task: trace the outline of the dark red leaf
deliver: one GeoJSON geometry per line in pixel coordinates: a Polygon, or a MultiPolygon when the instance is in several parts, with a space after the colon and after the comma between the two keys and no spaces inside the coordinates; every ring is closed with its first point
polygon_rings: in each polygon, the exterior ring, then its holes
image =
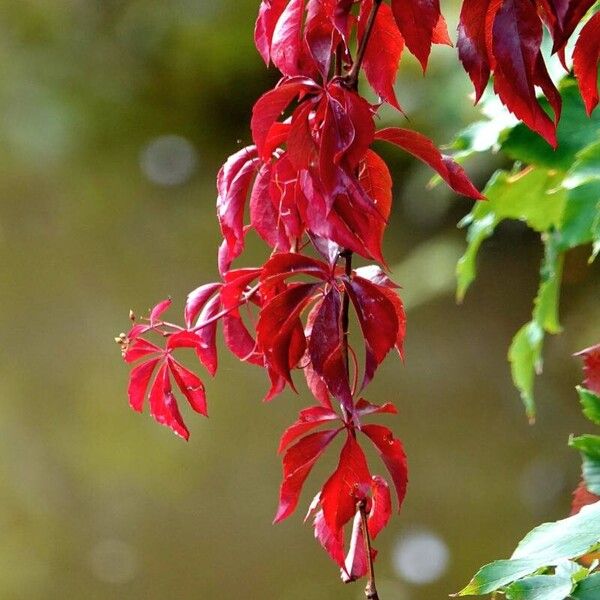
{"type": "Polygon", "coordinates": [[[317,288],[317,284],[305,284],[296,284],[276,296],[261,309],[256,329],[258,342],[268,364],[293,387],[290,371],[295,365],[290,364],[290,347],[294,330],[297,325],[301,313],[310,301],[317,288]]]}
{"type": "Polygon", "coordinates": [[[579,87],[588,115],[590,115],[599,102],[598,81],[598,68],[600,60],[600,12],[592,16],[582,29],[574,50],[573,57],[573,61],[574,71],[577,78],[579,87]]]}
{"type": "Polygon", "coordinates": [[[439,173],[452,189],[461,194],[474,199],[483,199],[482,195],[472,184],[462,167],[455,162],[451,157],[443,155],[426,136],[414,131],[398,128],[386,128],[376,132],[375,139],[384,140],[400,147],[427,164],[439,173]]]}
{"type": "Polygon", "coordinates": [[[283,460],[283,480],[280,490],[280,500],[274,522],[279,522],[291,515],[294,511],[297,505],[303,484],[316,461],[340,430],[326,430],[308,435],[287,450],[283,460]]]}
{"type": "Polygon", "coordinates": [[[394,305],[388,299],[378,286],[362,278],[355,276],[349,281],[344,282],[346,289],[355,308],[365,342],[365,370],[362,385],[362,389],[370,382],[377,368],[387,354],[395,345],[398,335],[399,324],[394,305]]]}
{"type": "Polygon", "coordinates": [[[340,292],[336,288],[332,288],[325,296],[314,322],[309,343],[309,352],[314,370],[325,382],[331,394],[338,399],[347,410],[351,412],[352,408],[352,396],[346,370],[346,365],[343,350],[343,335],[341,321],[341,311],[342,305],[340,292]]]}
{"type": "MultiPolygon", "coordinates": [[[[563,49],[577,26],[590,8],[595,4],[596,0],[568,0],[568,4],[558,31],[555,32],[554,41],[553,52],[563,49]]],[[[565,1],[563,0],[551,0],[555,3],[565,1]]]]}
{"type": "Polygon", "coordinates": [[[457,45],[460,59],[475,88],[476,94],[475,103],[481,98],[490,77],[490,68],[486,40],[487,36],[486,25],[486,17],[491,0],[463,0],[460,16],[457,45]]]}
{"type": "Polygon", "coordinates": [[[372,441],[377,449],[391,476],[395,486],[398,499],[398,507],[400,508],[406,493],[407,481],[407,468],[406,457],[401,441],[393,437],[393,433],[386,427],[378,425],[362,425],[362,432],[368,436],[372,441]]]}
{"type": "Polygon", "coordinates": [[[556,125],[543,110],[536,97],[535,85],[539,84],[537,66],[542,38],[542,24],[537,13],[535,5],[531,0],[504,0],[495,15],[492,28],[491,49],[494,59],[494,89],[507,108],[533,130],[540,134],[551,146],[556,147],[556,125]]]}
{"type": "Polygon", "coordinates": [[[304,77],[293,77],[295,78],[284,79],[278,86],[261,96],[253,107],[251,123],[252,136],[260,157],[266,162],[271,158],[271,148],[269,152],[265,152],[266,142],[272,127],[276,121],[293,100],[304,93],[315,92],[319,89],[313,81],[304,77]]]}
{"type": "Polygon", "coordinates": [[[440,17],[440,9],[439,0],[392,0],[392,10],[400,31],[410,52],[419,60],[424,71],[426,70],[434,33],[440,17]]]}

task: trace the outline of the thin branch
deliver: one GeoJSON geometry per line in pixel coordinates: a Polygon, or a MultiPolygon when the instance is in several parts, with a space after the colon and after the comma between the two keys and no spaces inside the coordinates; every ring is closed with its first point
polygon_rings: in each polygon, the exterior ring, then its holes
{"type": "Polygon", "coordinates": [[[363,37],[362,38],[357,53],[356,59],[353,64],[351,69],[348,74],[344,79],[345,83],[348,88],[356,90],[358,86],[358,80],[359,74],[364,58],[367,47],[374,25],[377,12],[383,0],[374,0],[374,4],[368,17],[363,37]]]}
{"type": "Polygon", "coordinates": [[[358,507],[361,517],[361,525],[367,558],[368,564],[368,581],[365,590],[365,596],[367,600],[379,600],[379,598],[376,586],[371,543],[368,527],[366,509],[366,502],[363,500],[358,503],[358,507]]]}

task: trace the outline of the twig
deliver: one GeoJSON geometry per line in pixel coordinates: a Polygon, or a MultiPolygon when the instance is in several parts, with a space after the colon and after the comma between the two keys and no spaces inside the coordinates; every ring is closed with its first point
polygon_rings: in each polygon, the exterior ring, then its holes
{"type": "Polygon", "coordinates": [[[367,600],[379,600],[375,579],[375,574],[373,562],[371,543],[368,527],[366,509],[366,502],[363,500],[358,503],[358,507],[361,517],[361,525],[365,547],[365,551],[367,555],[368,567],[368,581],[365,590],[365,596],[367,600]]]}
{"type": "Polygon", "coordinates": [[[345,83],[348,88],[356,90],[358,86],[358,80],[359,74],[364,58],[366,50],[374,25],[377,12],[383,0],[374,0],[374,4],[368,17],[363,37],[362,38],[357,53],[356,59],[353,64],[351,69],[348,74],[344,79],[345,83]]]}

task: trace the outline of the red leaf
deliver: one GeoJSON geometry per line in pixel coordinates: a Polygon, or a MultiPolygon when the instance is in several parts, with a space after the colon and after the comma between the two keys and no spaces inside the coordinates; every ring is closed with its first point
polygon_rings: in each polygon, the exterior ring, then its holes
{"type": "Polygon", "coordinates": [[[312,80],[302,77],[285,79],[276,87],[260,97],[253,107],[251,123],[252,136],[258,150],[259,156],[266,162],[271,158],[271,151],[265,152],[266,141],[275,122],[289,105],[293,99],[304,93],[315,92],[319,89],[312,80]]]}
{"type": "Polygon", "coordinates": [[[129,344],[125,353],[124,358],[127,363],[132,363],[139,359],[158,352],[162,352],[162,349],[142,338],[136,338],[134,342],[129,344]]]}
{"type": "Polygon", "coordinates": [[[280,500],[274,522],[279,522],[291,515],[294,511],[297,505],[303,484],[316,461],[340,430],[326,430],[308,435],[287,450],[283,460],[283,474],[284,478],[280,490],[280,500]]]}
{"type": "Polygon", "coordinates": [[[598,68],[600,60],[600,13],[596,13],[585,25],[582,30],[576,44],[573,55],[573,61],[574,71],[577,78],[579,87],[588,115],[590,115],[599,102],[598,81],[598,68]]]}
{"type": "Polygon", "coordinates": [[[193,410],[208,417],[205,391],[203,383],[195,374],[184,367],[177,361],[169,356],[168,361],[169,368],[174,377],[178,387],[185,396],[193,410]]]}
{"type": "Polygon", "coordinates": [[[491,51],[494,57],[494,89],[508,109],[533,130],[540,134],[551,146],[556,147],[556,126],[541,107],[536,97],[535,85],[539,83],[538,78],[539,72],[536,68],[542,39],[542,25],[533,2],[529,0],[504,0],[495,15],[492,30],[491,51]]]}
{"type": "Polygon", "coordinates": [[[400,31],[410,52],[419,60],[424,71],[426,70],[428,59],[432,45],[434,32],[440,17],[440,9],[439,0],[392,0],[392,10],[400,31]]]}
{"type": "Polygon", "coordinates": [[[302,274],[309,275],[321,280],[325,281],[329,279],[331,274],[328,265],[321,261],[296,253],[281,253],[273,256],[266,262],[262,269],[261,276],[261,281],[291,277],[296,274],[302,274]]]}
{"type": "Polygon", "coordinates": [[[313,108],[311,102],[304,102],[293,113],[291,126],[287,140],[287,155],[291,163],[295,169],[303,169],[316,164],[316,157],[317,149],[312,136],[311,128],[309,122],[309,116],[313,108]]]}
{"type": "Polygon", "coordinates": [[[202,345],[202,340],[195,332],[189,331],[183,331],[172,334],[168,337],[166,347],[168,350],[178,348],[196,348],[202,345]]]}
{"type": "Polygon", "coordinates": [[[475,88],[476,94],[475,102],[479,101],[484,91],[490,76],[490,69],[486,41],[488,34],[486,30],[486,17],[490,4],[490,0],[463,0],[460,16],[457,45],[460,59],[475,88]]]}
{"type": "Polygon", "coordinates": [[[580,512],[583,507],[600,501],[600,497],[594,494],[588,490],[584,481],[581,481],[580,483],[573,493],[572,505],[570,514],[574,515],[580,512]]]}
{"type": "Polygon", "coordinates": [[[270,60],[270,53],[273,34],[276,24],[284,10],[288,0],[262,0],[260,5],[255,27],[254,34],[255,44],[260,54],[268,67],[270,60]]]}
{"type": "Polygon", "coordinates": [[[129,402],[132,409],[138,412],[142,412],[146,392],[152,373],[161,358],[154,358],[137,366],[131,371],[128,389],[129,402]]]}
{"type": "Polygon", "coordinates": [[[583,386],[598,395],[600,395],[600,343],[598,345],[588,348],[577,353],[576,356],[580,356],[583,357],[584,363],[584,373],[585,377],[583,386]]]}
{"type": "MultiPolygon", "coordinates": [[[[218,358],[216,346],[216,337],[217,321],[213,321],[197,330],[196,333],[201,343],[195,349],[199,359],[213,377],[216,372],[218,364],[218,358]]],[[[216,296],[209,300],[206,304],[198,317],[198,324],[204,323],[216,316],[220,309],[220,297],[216,296]]]]}
{"type": "MultiPolygon", "coordinates": [[[[355,581],[366,575],[368,571],[368,562],[365,548],[364,537],[362,529],[362,519],[360,511],[358,509],[354,516],[351,533],[349,548],[344,561],[341,572],[342,581],[345,583],[355,581]]],[[[376,550],[371,549],[373,556],[376,556],[376,550]]]]}
{"type": "Polygon", "coordinates": [[[300,75],[313,74],[312,63],[309,59],[307,49],[301,34],[302,30],[302,20],[304,9],[304,0],[290,0],[287,6],[278,20],[273,33],[271,48],[271,59],[273,63],[284,75],[292,77],[300,75]]]}
{"type": "Polygon", "coordinates": [[[363,425],[361,431],[365,434],[372,440],[388,470],[394,482],[398,498],[398,507],[401,507],[406,492],[407,482],[407,471],[406,456],[402,444],[398,439],[394,438],[392,432],[386,427],[378,425],[363,425]]]}
{"type": "MultiPolygon", "coordinates": [[[[378,96],[399,110],[402,110],[396,97],[394,86],[401,56],[404,48],[404,41],[395,22],[391,9],[388,5],[382,3],[379,7],[370,38],[366,48],[363,64],[365,76],[378,96]]],[[[358,23],[358,30],[359,40],[363,37],[367,19],[373,5],[373,0],[362,0],[358,23]]]]}
{"type": "Polygon", "coordinates": [[[353,435],[349,431],[345,444],[341,452],[338,467],[322,488],[321,495],[321,502],[326,523],[333,530],[339,530],[355,515],[357,502],[366,498],[370,485],[371,478],[365,456],[353,435]]]}
{"type": "MultiPolygon", "coordinates": [[[[553,52],[563,49],[577,26],[590,8],[594,5],[596,0],[568,0],[568,5],[562,19],[559,23],[560,27],[555,33],[554,40],[553,52]]],[[[554,3],[561,2],[564,0],[551,0],[554,3]]],[[[561,12],[565,9],[562,7],[561,12]]]]}
{"type": "Polygon", "coordinates": [[[314,520],[314,529],[315,537],[333,560],[341,567],[344,565],[344,534],[343,529],[334,530],[329,527],[324,517],[323,510],[319,510],[315,515],[314,520]]]}
{"type": "Polygon", "coordinates": [[[278,217],[278,212],[275,208],[271,199],[270,191],[270,187],[272,172],[272,163],[267,163],[262,166],[255,180],[250,200],[250,220],[251,224],[262,239],[270,246],[281,251],[289,249],[282,232],[278,217]]]}
{"type": "Polygon", "coordinates": [[[392,204],[392,179],[386,164],[374,151],[368,150],[363,161],[360,166],[359,171],[359,181],[365,192],[372,200],[375,208],[381,217],[381,219],[374,219],[371,226],[373,233],[373,237],[377,239],[376,245],[380,248],[382,243],[392,204]]]}
{"type": "Polygon", "coordinates": [[[442,154],[427,137],[417,132],[399,128],[386,128],[376,132],[375,138],[394,144],[405,150],[428,165],[439,173],[452,189],[461,194],[474,199],[483,199],[482,195],[472,184],[462,167],[451,158],[442,154]]]}
{"type": "Polygon", "coordinates": [[[307,15],[304,33],[304,37],[306,42],[309,53],[323,78],[327,78],[329,72],[334,39],[339,39],[339,35],[334,36],[333,25],[327,14],[327,8],[322,0],[309,0],[307,6],[307,15]]]}
{"type": "Polygon", "coordinates": [[[309,352],[314,370],[325,382],[331,394],[338,399],[347,410],[351,412],[352,408],[352,396],[348,380],[344,355],[342,350],[343,336],[341,321],[341,310],[342,306],[340,293],[336,288],[332,288],[325,296],[314,322],[309,343],[309,352]]]}
{"type": "Polygon", "coordinates": [[[193,324],[208,301],[213,294],[220,289],[222,284],[218,283],[209,283],[200,286],[188,294],[184,312],[186,327],[191,328],[193,324]]]}
{"type": "Polygon", "coordinates": [[[368,528],[371,538],[375,539],[381,531],[387,524],[391,515],[392,509],[391,496],[387,482],[379,476],[372,476],[372,488],[371,509],[368,516],[368,528]]]}
{"type": "Polygon", "coordinates": [[[387,413],[388,414],[397,414],[397,410],[393,404],[387,403],[383,405],[379,405],[373,404],[369,402],[363,398],[360,398],[356,405],[356,412],[360,418],[366,416],[373,414],[387,413]]]}
{"type": "Polygon", "coordinates": [[[338,419],[338,415],[333,410],[325,408],[321,406],[316,406],[302,410],[297,421],[285,430],[280,440],[278,452],[280,453],[291,443],[301,436],[327,422],[338,419]]]}
{"type": "Polygon", "coordinates": [[[151,326],[155,325],[158,320],[159,322],[160,316],[172,305],[172,300],[169,298],[159,303],[151,310],[150,317],[150,322],[151,326]]]}
{"type": "Polygon", "coordinates": [[[394,347],[398,334],[399,323],[394,306],[377,286],[368,281],[355,276],[349,281],[343,281],[346,289],[355,308],[365,342],[365,370],[362,385],[362,389],[371,381],[376,370],[390,350],[394,347]]]}
{"type": "Polygon", "coordinates": [[[256,329],[259,346],[264,353],[266,362],[293,387],[290,371],[295,365],[290,364],[290,348],[293,332],[298,322],[300,314],[311,300],[313,295],[317,288],[317,284],[305,284],[295,285],[274,297],[271,301],[262,308],[256,329]]]}
{"type": "Polygon", "coordinates": [[[153,383],[150,394],[150,407],[152,416],[157,422],[170,428],[173,432],[187,440],[189,437],[189,432],[186,428],[178,409],[175,398],[172,393],[167,364],[163,363],[159,370],[153,383]]]}

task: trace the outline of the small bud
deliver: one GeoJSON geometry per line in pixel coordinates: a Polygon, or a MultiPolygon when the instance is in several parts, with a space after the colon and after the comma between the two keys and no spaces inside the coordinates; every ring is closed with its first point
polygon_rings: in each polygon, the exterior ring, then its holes
{"type": "Polygon", "coordinates": [[[133,311],[131,309],[129,312],[129,318],[133,323],[136,319],[136,317],[133,311]]]}

